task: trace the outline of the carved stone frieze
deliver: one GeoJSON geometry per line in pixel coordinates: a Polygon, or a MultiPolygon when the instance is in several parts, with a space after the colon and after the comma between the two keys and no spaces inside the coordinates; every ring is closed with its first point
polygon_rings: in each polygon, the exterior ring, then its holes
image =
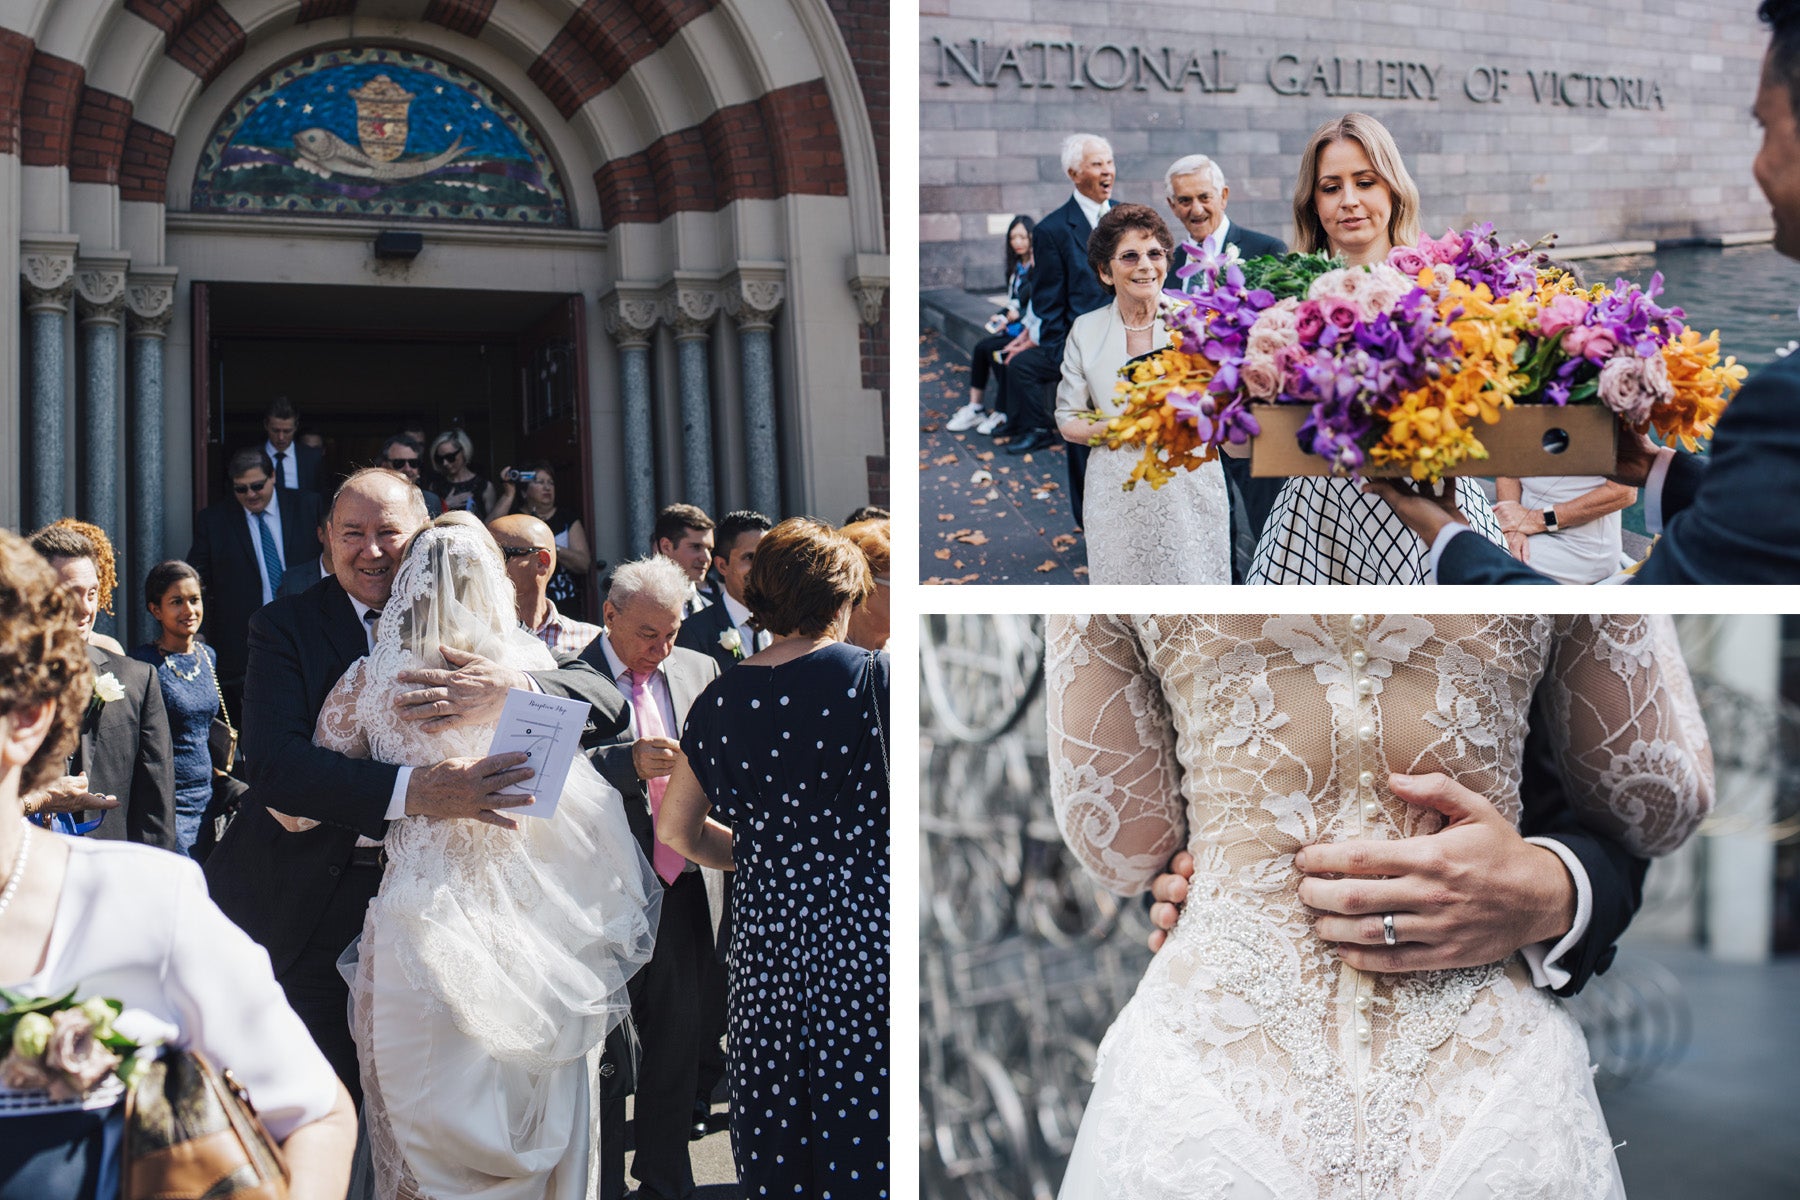
{"type": "Polygon", "coordinates": [[[121,269],[82,266],[77,270],[75,282],[77,302],[83,321],[117,322],[125,309],[127,285],[126,273],[121,269]]]}
{"type": "Polygon", "coordinates": [[[771,327],[776,313],[785,299],[785,282],[781,270],[763,268],[741,269],[727,279],[723,300],[726,311],[743,330],[766,329],[771,327]]]}
{"type": "Polygon", "coordinates": [[[129,323],[134,336],[164,336],[173,317],[175,288],[172,281],[142,279],[134,277],[128,280],[126,292],[126,303],[130,318],[129,323]]]}
{"type": "Polygon", "coordinates": [[[27,249],[21,259],[21,268],[28,309],[52,309],[65,312],[75,286],[75,261],[73,253],[50,251],[35,252],[27,249]]]}
{"type": "Polygon", "coordinates": [[[716,287],[679,283],[665,290],[662,296],[662,317],[673,329],[677,340],[702,339],[710,335],[712,323],[720,308],[720,293],[716,287]]]}
{"type": "Polygon", "coordinates": [[[647,291],[619,289],[602,298],[602,316],[607,333],[621,346],[641,346],[649,344],[661,317],[661,306],[655,294],[647,291]]]}

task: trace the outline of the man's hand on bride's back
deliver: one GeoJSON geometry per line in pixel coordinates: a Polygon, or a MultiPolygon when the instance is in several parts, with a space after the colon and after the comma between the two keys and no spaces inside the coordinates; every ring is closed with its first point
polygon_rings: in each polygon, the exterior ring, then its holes
{"type": "Polygon", "coordinates": [[[418,669],[399,672],[397,682],[414,687],[397,695],[395,705],[403,721],[422,722],[424,732],[437,733],[468,723],[480,724],[497,720],[510,688],[530,689],[530,679],[524,672],[504,667],[484,657],[445,646],[439,649],[452,669],[418,669]]]}
{"type": "Polygon", "coordinates": [[[520,751],[480,758],[468,757],[450,759],[432,766],[415,769],[409,779],[406,796],[406,813],[410,816],[473,819],[508,829],[517,828],[517,822],[500,811],[534,802],[531,795],[508,794],[503,790],[531,778],[533,771],[523,765],[530,756],[520,751]]]}

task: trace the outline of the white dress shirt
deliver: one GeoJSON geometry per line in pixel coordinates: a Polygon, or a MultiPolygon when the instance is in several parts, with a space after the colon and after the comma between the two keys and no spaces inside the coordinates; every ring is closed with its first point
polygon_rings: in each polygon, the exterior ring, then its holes
{"type": "Polygon", "coordinates": [[[726,611],[734,627],[739,633],[746,656],[755,651],[766,648],[772,641],[772,636],[766,631],[756,631],[751,623],[751,610],[731,596],[728,590],[721,589],[721,596],[726,611]]]}
{"type": "Polygon", "coordinates": [[[265,441],[264,451],[276,468],[275,482],[279,486],[298,489],[299,485],[297,469],[297,441],[291,444],[284,450],[278,450],[272,443],[265,441]],[[280,461],[276,460],[278,454],[284,456],[280,461]]]}
{"type": "MultiPolygon", "coordinates": [[[[261,514],[253,514],[247,509],[242,509],[250,532],[251,542],[261,578],[262,604],[269,604],[276,594],[271,586],[268,566],[264,556],[264,547],[261,535],[261,514]]],[[[266,515],[278,563],[285,573],[286,567],[278,498],[278,493],[273,493],[264,511],[266,515]]]]}
{"type": "Polygon", "coordinates": [[[1073,193],[1076,202],[1087,219],[1091,229],[1097,225],[1099,218],[1112,207],[1111,201],[1094,201],[1078,191],[1073,193]]]}

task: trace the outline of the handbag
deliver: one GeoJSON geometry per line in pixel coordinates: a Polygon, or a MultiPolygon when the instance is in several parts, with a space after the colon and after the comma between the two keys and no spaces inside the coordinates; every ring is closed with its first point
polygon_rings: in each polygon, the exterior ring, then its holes
{"type": "Polygon", "coordinates": [[[147,1066],[134,1081],[126,1098],[124,1141],[124,1176],[120,1200],[286,1200],[290,1176],[282,1153],[258,1117],[248,1095],[228,1070],[220,1074],[200,1052],[170,1049],[147,1066]]]}
{"type": "Polygon", "coordinates": [[[228,774],[235,765],[238,739],[238,733],[230,722],[228,710],[216,670],[215,660],[209,657],[207,661],[220,702],[219,715],[212,719],[208,732],[207,742],[213,766],[215,771],[228,774]]]}

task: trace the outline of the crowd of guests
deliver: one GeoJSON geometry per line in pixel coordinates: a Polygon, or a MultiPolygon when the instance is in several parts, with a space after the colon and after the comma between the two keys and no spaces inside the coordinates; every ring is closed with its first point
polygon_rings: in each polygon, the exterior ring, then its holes
{"type": "MultiPolygon", "coordinates": [[[[63,520],[22,540],[0,533],[1,591],[39,633],[9,630],[7,653],[28,658],[48,639],[80,648],[55,679],[0,691],[0,730],[32,721],[45,696],[83,695],[66,740],[55,728],[0,780],[0,803],[16,804],[39,838],[86,846],[124,840],[202,860],[213,896],[195,930],[231,929],[224,954],[243,970],[236,947],[261,944],[271,963],[240,989],[245,1002],[274,1006],[308,1033],[306,1062],[284,1061],[266,1083],[249,1047],[221,1040],[216,1057],[275,1098],[282,1134],[321,1123],[322,1194],[342,1195],[339,1080],[359,1104],[362,1095],[338,960],[381,881],[381,835],[391,821],[421,815],[492,818],[492,784],[434,769],[389,771],[353,824],[306,811],[358,795],[368,776],[297,769],[279,729],[312,727],[325,694],[354,657],[370,651],[397,560],[434,511],[474,527],[502,561],[518,624],[551,651],[560,669],[532,686],[589,700],[593,718],[583,751],[623,798],[633,838],[665,887],[654,953],[629,985],[633,1028],[607,1038],[601,1078],[634,1082],[634,1196],[678,1200],[695,1191],[688,1142],[707,1133],[715,1086],[729,1077],[733,1150],[747,1194],[821,1194],[857,1178],[848,1195],[885,1189],[886,1113],[888,514],[861,509],[842,527],[739,510],[716,521],[694,505],[673,504],[657,515],[654,552],[602,578],[578,513],[558,501],[554,469],[545,462],[502,471],[498,485],[472,469],[468,435],[452,430],[427,443],[405,430],[383,443],[377,462],[322,496],[319,455],[297,441],[293,409],[280,402],[267,415],[268,441],[229,458],[230,495],[198,513],[190,555],[156,565],[143,584],[154,636],[128,653],[93,628],[118,585],[111,546],[100,528],[63,520]],[[747,759],[751,747],[770,747],[779,769],[747,759]]],[[[613,1082],[593,1098],[603,1197],[624,1195],[625,1090],[613,1082]]],[[[432,693],[454,715],[464,700],[464,676],[451,669],[432,693]]],[[[252,1023],[247,1014],[209,1011],[175,1022],[210,1029],[252,1023]]],[[[22,968],[0,972],[0,981],[44,982],[22,968]]],[[[23,679],[33,664],[7,661],[0,676],[23,679]]]]}
{"type": "MultiPolygon", "coordinates": [[[[1383,501],[1347,479],[1254,477],[1245,456],[1229,454],[1158,489],[1123,490],[1137,459],[1136,452],[1093,447],[1107,420],[1120,410],[1115,388],[1121,366],[1170,344],[1160,307],[1166,290],[1185,293],[1205,284],[1204,275],[1189,271],[1189,245],[1199,247],[1201,266],[1289,251],[1284,240],[1238,225],[1227,216],[1230,189],[1220,164],[1201,154],[1180,157],[1164,170],[1164,204],[1175,218],[1182,245],[1153,206],[1115,201],[1113,150],[1105,138],[1078,133],[1064,141],[1062,163],[1073,189],[1067,202],[1038,221],[1020,213],[1009,226],[1005,250],[1006,301],[973,349],[968,400],[945,424],[948,431],[994,436],[1013,456],[1064,447],[1074,521],[1085,531],[1090,583],[1409,583],[1429,577],[1428,548],[1383,501]]],[[[1353,113],[1319,127],[1300,158],[1293,202],[1295,250],[1334,254],[1350,265],[1381,263],[1395,246],[1414,245],[1420,233],[1418,192],[1392,136],[1375,118],[1353,113]]],[[[1456,486],[1457,515],[1482,536],[1561,582],[1597,582],[1622,566],[1621,511],[1636,502],[1636,489],[1604,478],[1500,479],[1492,497],[1469,478],[1456,486]]]]}

